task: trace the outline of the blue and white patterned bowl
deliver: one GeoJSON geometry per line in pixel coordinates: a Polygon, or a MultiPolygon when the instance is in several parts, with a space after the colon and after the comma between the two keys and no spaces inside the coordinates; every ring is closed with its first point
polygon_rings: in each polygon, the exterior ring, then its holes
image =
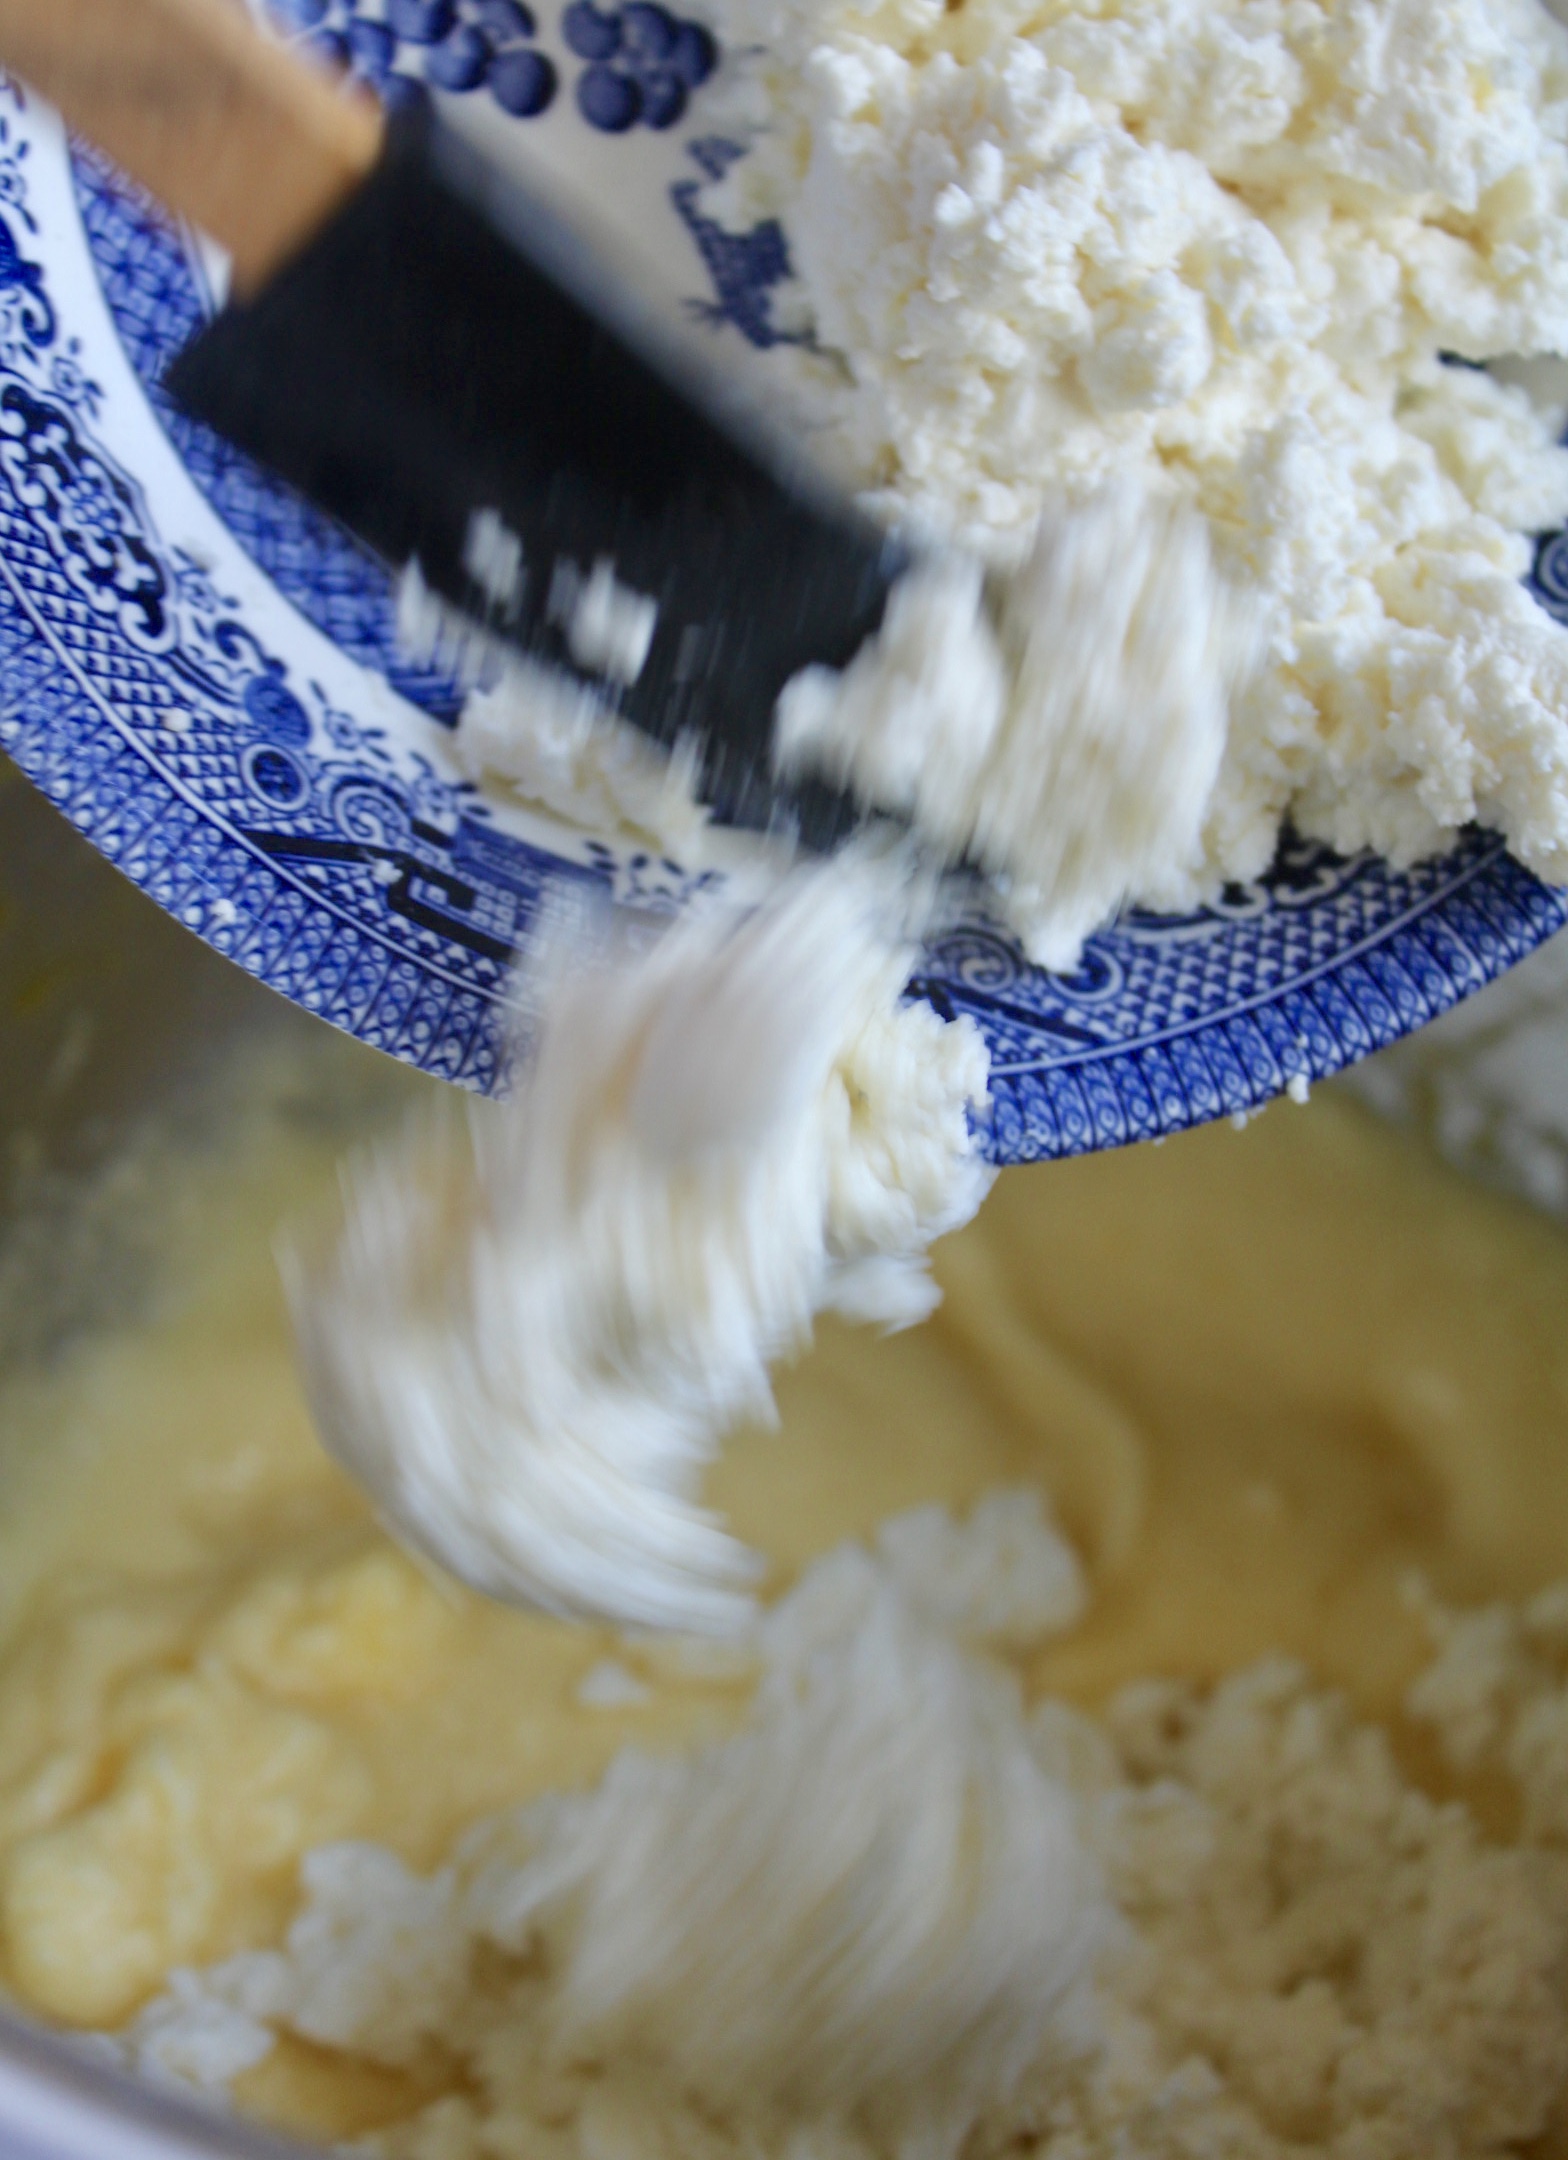
{"type": "MultiPolygon", "coordinates": [[[[0,82],[0,742],[51,800],[124,873],[223,954],[326,1019],[439,1076],[482,1089],[495,1078],[499,1001],[510,955],[546,880],[565,864],[628,897],[679,899],[691,882],[680,866],[591,838],[474,789],[450,755],[455,686],[398,659],[388,576],[357,545],[172,407],[157,388],[162,367],[214,302],[211,262],[21,91],[0,82]]],[[[1452,854],[1409,873],[1288,843],[1270,876],[1189,917],[1132,916],[1092,940],[1079,970],[1064,978],[1031,968],[1005,931],[978,915],[932,944],[914,985],[945,1013],[972,1013],[991,1045],[995,1102],[988,1147],[1000,1163],[1066,1155],[1154,1136],[1253,1106],[1395,1040],[1496,975],[1568,919],[1568,902],[1521,870],[1494,837],[1475,833],[1452,854]]],[[[776,343],[771,294],[789,273],[786,237],[772,224],[738,240],[701,220],[696,190],[735,153],[702,128],[705,83],[717,57],[707,33],[645,0],[614,8],[517,0],[286,0],[293,34],[348,60],[392,102],[434,95],[493,155],[541,163],[616,204],[650,274],[709,321],[740,367],[776,343]]],[[[1537,560],[1538,595],[1568,619],[1568,543],[1554,537],[1537,560]]]]}

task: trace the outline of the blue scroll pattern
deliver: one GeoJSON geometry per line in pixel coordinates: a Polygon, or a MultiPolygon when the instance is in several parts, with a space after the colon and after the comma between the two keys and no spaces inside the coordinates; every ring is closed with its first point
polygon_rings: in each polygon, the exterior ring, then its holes
{"type": "MultiPolygon", "coordinates": [[[[140,485],[103,443],[91,357],[49,277],[50,243],[29,206],[27,105],[8,85],[0,127],[0,742],[85,834],[162,905],[261,979],[340,1026],[432,1072],[482,1090],[496,1081],[498,1019],[509,959],[552,877],[588,877],[645,905],[677,905],[692,882],[679,866],[603,842],[564,859],[517,836],[485,801],[384,724],[386,694],[345,711],[296,652],[264,637],[208,569],[168,542],[140,485]]],[[[1000,1163],[1071,1154],[1158,1135],[1266,1101],[1295,1078],[1315,1079],[1405,1033],[1505,968],[1565,921],[1568,906],[1514,863],[1494,836],[1473,833],[1449,856],[1404,873],[1287,838],[1269,876],[1185,917],[1134,914],[1093,938],[1073,975],[1034,969],[980,900],[929,946],[910,990],[981,1025],[994,1061],[986,1146],[1000,1163]]],[[[339,649],[440,723],[454,717],[454,686],[408,669],[395,652],[387,575],[350,540],[161,399],[160,369],[201,315],[200,279],[179,235],[90,155],[73,156],[76,207],[119,343],[186,471],[250,561],[339,649]]],[[[740,242],[703,228],[689,172],[722,164],[725,148],[699,135],[672,159],[671,199],[713,284],[709,313],[768,343],[770,291],[789,271],[785,236],[773,226],[740,242]]],[[[1559,538],[1543,542],[1535,582],[1544,604],[1568,613],[1568,575],[1559,538]]]]}

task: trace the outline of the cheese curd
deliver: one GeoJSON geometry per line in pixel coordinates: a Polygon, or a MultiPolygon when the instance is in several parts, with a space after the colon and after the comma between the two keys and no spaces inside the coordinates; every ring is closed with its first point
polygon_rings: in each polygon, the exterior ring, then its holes
{"type": "Polygon", "coordinates": [[[965,540],[999,562],[1016,560],[1042,511],[1115,480],[1179,492],[1208,516],[1220,562],[1259,591],[1271,615],[1267,660],[1235,707],[1201,842],[1176,881],[1188,901],[1267,865],[1283,818],[1347,851],[1370,845],[1402,864],[1444,845],[1472,818],[1496,827],[1542,877],[1568,880],[1568,636],[1522,589],[1534,533],[1568,516],[1568,453],[1556,444],[1562,408],[1462,362],[1568,350],[1568,36],[1534,0],[962,0],[724,0],[728,45],[752,57],[723,122],[752,147],[704,197],[707,213],[734,226],[781,218],[796,279],[775,300],[795,392],[829,463],[889,517],[965,540]]]}

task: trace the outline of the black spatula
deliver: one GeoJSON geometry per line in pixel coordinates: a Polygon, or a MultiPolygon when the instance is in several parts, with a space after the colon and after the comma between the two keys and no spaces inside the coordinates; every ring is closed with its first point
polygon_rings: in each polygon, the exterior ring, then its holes
{"type": "Polygon", "coordinates": [[[820,484],[671,339],[567,219],[427,116],[393,125],[265,40],[228,0],[0,0],[0,57],[158,198],[230,249],[236,298],[172,365],[168,385],[185,406],[302,490],[399,570],[415,563],[426,587],[488,635],[593,679],[609,707],[659,741],[696,740],[701,794],[723,820],[757,828],[793,826],[809,845],[831,845],[853,818],[844,800],[813,784],[783,788],[768,756],[774,702],[788,677],[812,661],[842,666],[878,623],[903,551],[820,484]],[[630,609],[638,634],[594,651],[573,608],[597,570],[630,609]]]}

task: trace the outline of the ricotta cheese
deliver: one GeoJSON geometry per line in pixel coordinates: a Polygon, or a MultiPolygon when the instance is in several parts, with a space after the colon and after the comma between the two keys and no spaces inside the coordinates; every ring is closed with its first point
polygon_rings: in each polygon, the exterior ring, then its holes
{"type": "Polygon", "coordinates": [[[1267,866],[1282,817],[1344,850],[1370,846],[1406,864],[1480,819],[1547,880],[1568,881],[1568,636],[1522,588],[1533,533],[1568,515],[1568,463],[1556,405],[1464,362],[1568,351],[1568,33],[1530,0],[967,0],[722,0],[728,47],[752,55],[722,123],[753,146],[704,197],[706,213],[738,228],[781,218],[797,282],[779,297],[794,395],[828,462],[886,516],[1016,562],[1041,516],[1117,480],[1180,493],[1208,519],[1220,564],[1261,593],[1268,619],[1265,659],[1236,703],[1197,851],[1148,898],[1194,900],[1267,866]]]}
{"type": "Polygon", "coordinates": [[[631,685],[637,681],[652,643],[658,617],[658,603],[616,579],[613,560],[601,556],[586,577],[576,565],[565,559],[556,562],[547,611],[563,626],[569,650],[578,666],[618,684],[631,685]]]}
{"type": "Polygon", "coordinates": [[[757,1563],[697,1501],[700,1474],[733,1424],[774,1416],[768,1365],[802,1348],[825,1309],[894,1329],[924,1318],[938,1298],[924,1264],[931,1239],[971,1217],[991,1182],[969,1122],[986,1098],[987,1055],[975,1024],[899,1000],[914,954],[901,935],[905,893],[886,865],[854,853],[795,873],[749,914],[713,902],[657,935],[594,938],[564,912],[542,931],[520,989],[519,1078],[505,1104],[474,1106],[466,1127],[441,1118],[348,1176],[344,1234],[326,1260],[291,1262],[292,1304],[308,1393],[323,1439],[408,1539],[478,1588],[549,1609],[652,1626],[723,1631],[744,1621],[757,1563]]]}
{"type": "Polygon", "coordinates": [[[1182,504],[1122,485],[1072,512],[1042,515],[1025,563],[993,581],[994,625],[974,559],[937,560],[908,573],[892,593],[883,626],[842,675],[816,667],[789,683],[777,709],[774,761],[788,774],[815,767],[872,803],[905,814],[951,863],[967,858],[988,872],[1032,960],[1063,971],[1076,964],[1085,936],[1130,900],[1179,896],[1200,863],[1203,819],[1224,748],[1231,691],[1251,661],[1250,611],[1214,574],[1204,522],[1182,504]]]}

